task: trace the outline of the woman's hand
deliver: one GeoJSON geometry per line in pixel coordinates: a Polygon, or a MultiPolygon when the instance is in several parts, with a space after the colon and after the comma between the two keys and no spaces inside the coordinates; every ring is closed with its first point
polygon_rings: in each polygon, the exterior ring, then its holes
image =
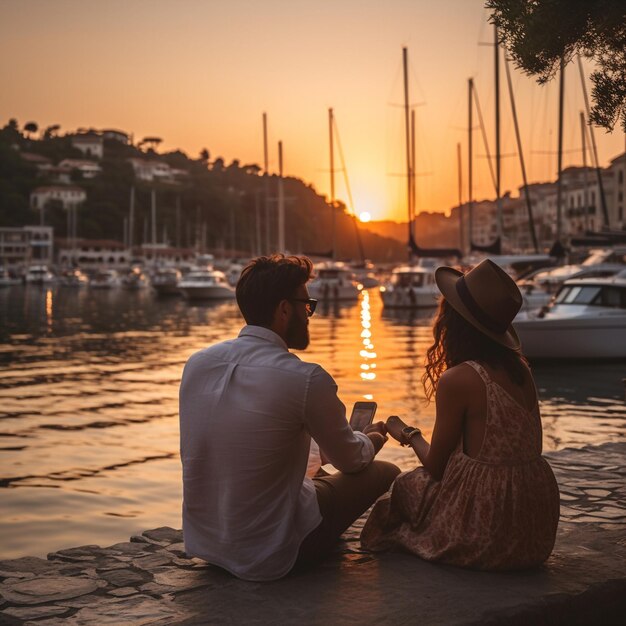
{"type": "Polygon", "coordinates": [[[395,440],[402,444],[407,444],[406,439],[401,430],[408,426],[399,416],[393,415],[389,416],[386,422],[386,427],[388,434],[392,436],[395,440]]]}

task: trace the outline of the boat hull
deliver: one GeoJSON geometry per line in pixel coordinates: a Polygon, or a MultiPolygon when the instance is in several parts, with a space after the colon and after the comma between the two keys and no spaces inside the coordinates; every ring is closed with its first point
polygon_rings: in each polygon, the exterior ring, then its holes
{"type": "Polygon", "coordinates": [[[437,306],[440,293],[438,290],[429,290],[411,289],[395,288],[397,289],[386,288],[386,290],[380,292],[382,301],[385,308],[401,308],[405,309],[416,308],[424,308],[437,306]]]}
{"type": "Polygon", "coordinates": [[[232,299],[236,296],[234,290],[219,286],[208,286],[194,287],[180,285],[179,290],[187,300],[217,300],[232,299]]]}
{"type": "Polygon", "coordinates": [[[526,319],[513,322],[522,344],[522,352],[530,359],[626,359],[626,314],[596,318],[546,319],[526,319]]]}

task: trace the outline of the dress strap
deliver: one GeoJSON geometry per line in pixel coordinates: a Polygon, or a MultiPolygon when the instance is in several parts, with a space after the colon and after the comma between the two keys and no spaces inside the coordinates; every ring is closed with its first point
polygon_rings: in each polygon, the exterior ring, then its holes
{"type": "Polygon", "coordinates": [[[470,360],[465,362],[466,364],[471,366],[479,375],[485,384],[488,385],[491,381],[491,379],[484,367],[477,362],[472,360],[470,360]]]}

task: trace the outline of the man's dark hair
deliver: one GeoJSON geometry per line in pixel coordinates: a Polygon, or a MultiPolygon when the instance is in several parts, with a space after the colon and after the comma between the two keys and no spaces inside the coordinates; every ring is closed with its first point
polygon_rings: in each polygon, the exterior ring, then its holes
{"type": "Polygon", "coordinates": [[[275,311],[281,301],[293,297],[297,289],[311,278],[313,270],[313,263],[305,256],[286,256],[282,254],[276,254],[268,257],[264,256],[253,259],[242,271],[236,287],[236,298],[239,307],[247,324],[267,327],[271,325],[275,311]]]}

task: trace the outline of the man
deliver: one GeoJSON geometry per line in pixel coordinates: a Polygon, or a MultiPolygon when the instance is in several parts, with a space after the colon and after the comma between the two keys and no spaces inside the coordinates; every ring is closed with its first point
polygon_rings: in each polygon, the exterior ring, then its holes
{"type": "Polygon", "coordinates": [[[345,408],[337,396],[337,387],[331,376],[318,365],[301,361],[289,348],[304,350],[309,344],[308,319],[315,311],[316,301],[309,298],[306,285],[312,274],[312,262],[305,257],[276,255],[254,259],[242,271],[236,291],[238,305],[247,324],[237,338],[212,346],[193,355],[185,366],[180,391],[181,456],[183,467],[183,529],[186,552],[219,566],[244,579],[258,581],[279,579],[296,566],[312,564],[328,551],[347,527],[387,490],[399,471],[394,464],[372,460],[387,440],[383,422],[371,425],[362,433],[352,431],[345,417],[345,408]],[[312,479],[305,478],[311,436],[318,443],[325,458],[339,470],[335,475],[312,479]]]}

